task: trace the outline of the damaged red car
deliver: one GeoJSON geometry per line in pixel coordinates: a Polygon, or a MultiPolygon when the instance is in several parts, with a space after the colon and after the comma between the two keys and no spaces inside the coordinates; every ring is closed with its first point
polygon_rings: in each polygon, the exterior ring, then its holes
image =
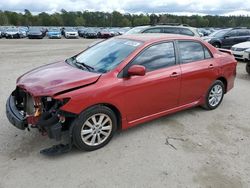
{"type": "Polygon", "coordinates": [[[224,94],[233,89],[236,72],[237,63],[230,51],[217,49],[200,39],[186,36],[157,34],[141,34],[121,36],[103,41],[64,61],[43,66],[28,72],[17,79],[16,88],[11,94],[7,101],[6,108],[7,117],[12,124],[22,130],[34,128],[54,139],[60,140],[63,132],[68,132],[69,144],[56,146],[45,150],[45,152],[66,152],[73,145],[82,150],[92,151],[102,147],[108,143],[116,131],[126,129],[133,126],[165,115],[196,106],[201,106],[208,110],[212,110],[218,107],[222,101],[224,94]]]}

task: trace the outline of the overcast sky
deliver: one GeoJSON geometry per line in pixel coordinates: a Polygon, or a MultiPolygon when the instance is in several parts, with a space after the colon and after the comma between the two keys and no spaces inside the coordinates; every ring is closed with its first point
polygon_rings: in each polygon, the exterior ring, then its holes
{"type": "Polygon", "coordinates": [[[62,9],[69,11],[81,11],[85,10],[96,11],[105,11],[110,12],[114,10],[119,11],[123,13],[167,13],[183,15],[199,14],[204,15],[250,15],[250,0],[226,0],[222,1],[214,0],[207,0],[203,1],[199,0],[118,0],[53,0],[0,0],[0,10],[8,10],[21,12],[25,9],[27,9],[34,13],[38,13],[44,11],[49,13],[58,12],[62,9]]]}

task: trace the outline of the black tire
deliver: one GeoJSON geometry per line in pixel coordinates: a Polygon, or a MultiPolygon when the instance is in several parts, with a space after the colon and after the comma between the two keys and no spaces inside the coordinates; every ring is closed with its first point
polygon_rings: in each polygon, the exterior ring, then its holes
{"type": "Polygon", "coordinates": [[[250,76],[250,62],[247,62],[246,65],[246,71],[250,76]]]}
{"type": "Polygon", "coordinates": [[[100,148],[108,144],[111,139],[116,131],[117,127],[117,118],[114,112],[109,108],[105,106],[99,105],[90,108],[81,113],[74,121],[72,125],[73,127],[72,138],[73,136],[73,142],[76,147],[81,150],[90,151],[92,151],[100,148]],[[97,145],[91,146],[85,143],[82,138],[81,134],[82,128],[87,120],[95,114],[104,114],[108,116],[111,119],[112,123],[112,128],[110,133],[106,140],[101,143],[97,145]]]}
{"type": "Polygon", "coordinates": [[[221,44],[217,42],[216,42],[212,44],[214,45],[213,46],[216,48],[221,48],[221,44]]]}
{"type": "Polygon", "coordinates": [[[205,109],[208,110],[213,110],[217,108],[221,103],[223,99],[225,91],[225,86],[223,82],[219,80],[216,80],[210,87],[208,90],[208,91],[205,98],[205,104],[201,106],[205,109]],[[214,106],[210,104],[209,100],[210,98],[210,94],[212,90],[216,85],[217,87],[217,85],[221,87],[222,89],[222,95],[218,103],[219,104],[214,105],[214,106]]]}

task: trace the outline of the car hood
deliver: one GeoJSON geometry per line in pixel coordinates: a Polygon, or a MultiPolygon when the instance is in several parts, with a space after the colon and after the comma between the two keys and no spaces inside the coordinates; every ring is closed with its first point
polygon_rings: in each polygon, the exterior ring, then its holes
{"type": "Polygon", "coordinates": [[[10,35],[16,34],[19,32],[17,31],[9,31],[5,33],[8,34],[12,34],[10,35]]]}
{"type": "Polygon", "coordinates": [[[99,78],[101,74],[84,71],[74,67],[64,62],[59,62],[39,67],[28,72],[17,79],[17,86],[24,89],[28,92],[34,96],[52,96],[60,92],[64,92],[91,84],[95,83],[99,78]]]}
{"type": "Polygon", "coordinates": [[[42,32],[37,31],[37,32],[34,31],[33,33],[32,31],[27,33],[30,35],[42,35],[42,32]]]}
{"type": "Polygon", "coordinates": [[[73,31],[65,31],[65,33],[70,34],[77,34],[77,32],[73,31]]]}
{"type": "Polygon", "coordinates": [[[61,32],[57,31],[49,31],[48,34],[61,34],[61,32]]]}
{"type": "Polygon", "coordinates": [[[241,43],[240,43],[233,46],[235,48],[250,48],[250,41],[245,42],[241,43]]]}

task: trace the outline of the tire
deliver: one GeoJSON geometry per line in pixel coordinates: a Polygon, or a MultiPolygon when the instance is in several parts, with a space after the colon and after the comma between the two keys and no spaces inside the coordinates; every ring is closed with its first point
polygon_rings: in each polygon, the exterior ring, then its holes
{"type": "Polygon", "coordinates": [[[217,43],[213,43],[213,46],[216,48],[221,48],[221,47],[220,43],[216,42],[217,43]]]}
{"type": "Polygon", "coordinates": [[[250,62],[247,62],[246,67],[246,71],[250,76],[250,62]]]}
{"type": "Polygon", "coordinates": [[[223,99],[225,91],[225,86],[222,81],[218,80],[216,80],[211,86],[208,90],[208,91],[205,98],[205,103],[202,107],[206,109],[207,110],[213,110],[217,108],[221,103],[223,99]]]}
{"type": "Polygon", "coordinates": [[[114,112],[109,108],[105,106],[98,105],[90,108],[80,114],[74,121],[72,125],[73,126],[73,130],[72,135],[74,144],[78,149],[88,151],[92,151],[100,148],[108,144],[111,139],[116,131],[117,127],[117,118],[114,112]],[[94,122],[92,118],[94,118],[96,122],[94,122]]]}

